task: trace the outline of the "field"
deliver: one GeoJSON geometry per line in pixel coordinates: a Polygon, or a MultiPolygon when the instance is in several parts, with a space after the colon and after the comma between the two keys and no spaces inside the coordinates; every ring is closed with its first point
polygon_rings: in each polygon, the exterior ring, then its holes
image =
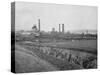
{"type": "Polygon", "coordinates": [[[38,38],[34,38],[31,36],[27,36],[26,38],[26,35],[23,39],[23,37],[17,37],[17,39],[15,45],[15,58],[16,62],[15,60],[16,66],[15,64],[16,70],[17,73],[22,72],[38,72],[51,71],[68,70],[85,69],[90,69],[97,68],[97,40],[95,39],[85,40],[87,39],[79,40],[72,40],[74,39],[70,40],[60,39],[60,40],[55,38],[51,39],[52,38],[43,38],[39,37],[41,38],[36,37],[38,38]]]}
{"type": "Polygon", "coordinates": [[[94,53],[96,53],[97,47],[97,41],[95,40],[73,40],[75,41],[70,41],[60,42],[56,42],[42,43],[43,44],[49,46],[54,46],[64,48],[71,49],[73,49],[85,51],[89,52],[87,51],[94,53]]]}

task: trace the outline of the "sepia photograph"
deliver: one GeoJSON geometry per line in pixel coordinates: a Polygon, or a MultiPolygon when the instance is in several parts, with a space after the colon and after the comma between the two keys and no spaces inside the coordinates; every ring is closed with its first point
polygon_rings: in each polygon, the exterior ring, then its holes
{"type": "Polygon", "coordinates": [[[43,72],[62,71],[76,70],[91,69],[97,69],[98,65],[97,60],[98,57],[97,56],[98,52],[97,47],[97,40],[98,42],[97,33],[98,19],[98,15],[97,10],[99,9],[95,6],[72,5],[66,4],[41,3],[29,2],[22,2],[18,1],[20,2],[12,2],[11,5],[11,71],[15,73],[20,73],[39,72],[43,72]]]}

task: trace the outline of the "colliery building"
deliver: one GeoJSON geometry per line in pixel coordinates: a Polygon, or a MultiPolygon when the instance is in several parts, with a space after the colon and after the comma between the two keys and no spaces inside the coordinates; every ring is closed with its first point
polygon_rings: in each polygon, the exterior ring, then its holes
{"type": "Polygon", "coordinates": [[[32,28],[32,30],[28,31],[20,31],[15,34],[17,35],[18,34],[30,37],[34,38],[32,37],[37,38],[41,38],[50,39],[54,39],[58,40],[56,39],[61,40],[59,39],[68,40],[82,40],[86,39],[87,40],[92,40],[90,39],[94,40],[92,39],[97,39],[97,34],[93,34],[87,33],[87,30],[86,33],[76,34],[68,32],[65,32],[65,25],[63,24],[58,24],[59,28],[59,31],[56,31],[54,27],[52,28],[51,32],[49,32],[41,31],[41,26],[40,19],[38,19],[38,25],[34,24],[32,28]]]}

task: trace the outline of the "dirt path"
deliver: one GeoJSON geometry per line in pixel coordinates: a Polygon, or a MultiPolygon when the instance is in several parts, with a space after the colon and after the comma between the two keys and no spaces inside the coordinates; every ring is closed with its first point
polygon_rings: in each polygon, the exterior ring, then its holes
{"type": "Polygon", "coordinates": [[[23,72],[36,72],[49,71],[54,71],[58,69],[56,68],[51,64],[46,61],[41,59],[34,53],[28,50],[23,47],[19,46],[21,45],[16,45],[15,48],[16,49],[15,52],[15,57],[16,65],[15,63],[16,71],[16,72],[20,72],[18,73],[23,72]]]}

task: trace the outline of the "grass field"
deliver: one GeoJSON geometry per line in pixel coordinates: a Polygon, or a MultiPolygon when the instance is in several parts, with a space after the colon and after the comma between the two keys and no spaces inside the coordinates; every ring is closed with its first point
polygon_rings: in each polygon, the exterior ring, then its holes
{"type": "Polygon", "coordinates": [[[59,48],[64,48],[62,49],[66,48],[64,49],[69,49],[77,51],[87,52],[90,53],[97,54],[97,40],[73,40],[75,41],[70,40],[69,41],[59,42],[54,42],[56,41],[52,42],[42,42],[38,43],[40,42],[34,42],[28,41],[24,42],[31,45],[38,45],[45,46],[49,46],[59,48]]]}
{"type": "Polygon", "coordinates": [[[26,41],[16,42],[17,46],[16,44],[16,50],[20,51],[21,52],[16,52],[17,56],[16,54],[16,60],[18,61],[16,66],[17,66],[16,70],[19,71],[18,69],[20,69],[20,71],[25,72],[38,72],[47,71],[64,70],[69,70],[82,69],[97,68],[97,40],[73,40],[75,41],[70,40],[69,41],[57,42],[58,41],[48,42],[38,42],[26,41]],[[41,48],[43,50],[40,50],[40,46],[41,48]],[[38,67],[36,68],[34,70],[34,67],[38,67]],[[42,63],[45,62],[45,64],[42,63]],[[20,66],[17,65],[21,64],[20,65],[20,66]],[[59,54],[58,56],[56,55],[59,54]],[[44,62],[39,62],[42,61],[44,62]],[[67,57],[66,55],[67,53],[67,57]],[[27,62],[28,60],[28,64],[27,62]],[[21,66],[23,67],[20,67],[21,66]]]}
{"type": "Polygon", "coordinates": [[[75,41],[71,41],[59,42],[52,42],[44,43],[45,45],[56,46],[60,47],[73,48],[79,49],[92,50],[97,50],[97,40],[73,40],[75,41]]]}

